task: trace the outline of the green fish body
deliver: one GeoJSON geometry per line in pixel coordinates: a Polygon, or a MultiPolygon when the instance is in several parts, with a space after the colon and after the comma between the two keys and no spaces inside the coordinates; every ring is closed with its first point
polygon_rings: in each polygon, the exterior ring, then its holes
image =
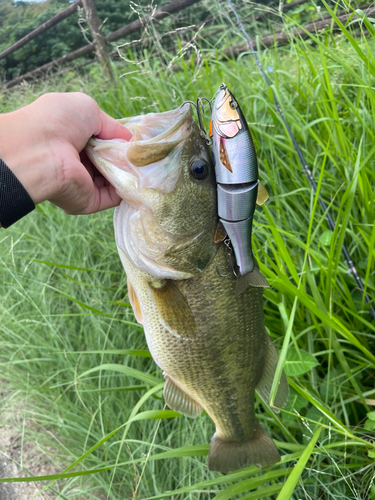
{"type": "MultiPolygon", "coordinates": [[[[169,112],[128,119],[122,122],[135,134],[129,143],[91,140],[87,148],[88,154],[97,167],[116,188],[123,200],[115,212],[114,224],[118,249],[127,276],[129,297],[137,320],[143,325],[151,355],[165,376],[164,398],[169,407],[190,417],[197,417],[204,409],[215,423],[216,431],[211,441],[208,462],[209,469],[226,473],[252,464],[264,467],[275,463],[281,458],[272,440],[256,420],[254,409],[255,389],[268,401],[278,355],[265,329],[262,298],[265,281],[257,268],[253,271],[250,286],[240,294],[235,294],[236,282],[235,276],[221,277],[217,270],[230,272],[225,244],[214,242],[218,219],[216,204],[216,181],[208,150],[187,107],[169,112]]],[[[275,402],[276,407],[283,407],[288,397],[288,383],[283,373],[275,402]]]]}

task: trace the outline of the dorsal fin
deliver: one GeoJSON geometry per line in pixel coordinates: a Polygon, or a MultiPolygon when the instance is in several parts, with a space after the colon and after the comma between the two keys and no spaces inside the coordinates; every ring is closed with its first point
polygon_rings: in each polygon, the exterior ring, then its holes
{"type": "Polygon", "coordinates": [[[259,181],[258,186],[258,188],[256,204],[258,205],[262,205],[263,204],[268,200],[269,196],[269,195],[265,187],[259,181]]]}

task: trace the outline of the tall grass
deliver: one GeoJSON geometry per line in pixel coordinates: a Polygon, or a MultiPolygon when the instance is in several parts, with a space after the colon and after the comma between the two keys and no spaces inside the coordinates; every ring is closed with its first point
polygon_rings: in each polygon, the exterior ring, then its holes
{"type": "MultiPolygon", "coordinates": [[[[118,73],[129,73],[113,88],[101,77],[100,67],[92,66],[88,73],[67,72],[61,76],[11,91],[0,91],[4,111],[9,111],[34,99],[43,92],[81,90],[93,96],[104,110],[116,117],[170,109],[198,96],[211,97],[223,80],[235,94],[250,125],[258,154],[262,181],[270,192],[270,202],[256,212],[254,236],[256,258],[272,287],[264,292],[265,325],[282,356],[292,390],[288,406],[277,415],[260,400],[256,404],[257,417],[274,438],[283,455],[279,465],[262,470],[252,467],[225,476],[207,471],[208,443],[215,429],[206,414],[193,421],[164,408],[161,373],[148,354],[142,328],[135,321],[127,299],[126,282],[114,241],[111,211],[90,216],[69,217],[50,204],[39,205],[35,212],[0,234],[1,298],[0,377],[4,384],[2,415],[18,412],[11,424],[20,428],[23,442],[33,441],[43,457],[55,465],[58,475],[47,477],[45,485],[59,498],[110,499],[257,499],[375,498],[374,435],[374,323],[341,255],[342,242],[346,244],[370,295],[375,296],[374,276],[375,236],[374,222],[375,146],[374,43],[370,35],[355,38],[344,31],[340,37],[328,33],[279,49],[264,51],[261,55],[289,123],[317,181],[319,190],[337,224],[334,234],[329,229],[276,111],[271,98],[249,54],[244,54],[235,61],[219,59],[221,45],[233,41],[233,33],[226,31],[216,47],[201,51],[202,64],[197,71],[191,52],[176,60],[166,51],[161,59],[147,59],[137,65],[123,62],[117,66],[118,73]],[[169,61],[178,66],[178,70],[166,69],[169,61]]],[[[18,463],[23,467],[22,447],[18,463]]]]}

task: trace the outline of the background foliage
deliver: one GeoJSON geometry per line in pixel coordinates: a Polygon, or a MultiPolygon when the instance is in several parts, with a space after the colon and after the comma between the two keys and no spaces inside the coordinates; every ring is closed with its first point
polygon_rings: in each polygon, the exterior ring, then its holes
{"type": "MultiPolygon", "coordinates": [[[[0,367],[3,386],[0,424],[10,423],[22,436],[17,464],[33,480],[33,468],[25,466],[24,443],[34,442],[41,458],[54,465],[56,472],[45,484],[54,498],[71,499],[246,499],[374,499],[375,456],[374,323],[340,255],[344,238],[371,297],[375,296],[374,270],[375,246],[375,145],[375,74],[373,20],[365,18],[364,32],[356,21],[360,36],[344,28],[339,36],[326,33],[286,47],[261,52],[262,61],[317,183],[319,192],[331,209],[338,226],[334,233],[330,232],[281,122],[252,58],[247,53],[234,60],[220,60],[222,49],[239,40],[222,4],[211,4],[227,27],[208,49],[194,35],[173,34],[176,49],[164,50],[156,33],[164,33],[171,25],[155,23],[154,57],[148,44],[139,53],[126,49],[126,61],[116,62],[117,86],[109,85],[96,63],[80,71],[68,70],[31,84],[25,84],[11,91],[0,87],[0,104],[6,112],[32,101],[46,91],[84,91],[93,96],[104,110],[116,117],[170,109],[198,96],[212,97],[223,80],[233,90],[249,123],[260,160],[261,178],[271,195],[268,203],[256,211],[254,231],[255,252],[262,271],[272,286],[264,294],[265,326],[285,360],[285,368],[292,389],[288,406],[278,415],[257,398],[256,416],[275,440],[283,456],[279,465],[262,470],[252,467],[225,476],[207,471],[208,444],[214,430],[211,420],[204,415],[193,421],[164,408],[161,373],[149,356],[141,327],[135,321],[128,302],[125,279],[114,241],[111,212],[71,218],[47,203],[0,235],[0,367]]],[[[254,34],[256,29],[250,15],[253,4],[242,3],[240,7],[248,29],[254,34]]],[[[298,24],[298,13],[278,20],[287,29],[298,24]]],[[[315,10],[316,17],[328,13],[315,10]]]]}
{"type": "MultiPolygon", "coordinates": [[[[14,78],[53,60],[63,56],[91,42],[91,35],[85,20],[84,10],[80,9],[77,14],[72,15],[51,29],[43,33],[23,47],[0,61],[0,76],[7,80],[14,78]]],[[[49,0],[39,3],[11,0],[0,0],[0,52],[8,47],[36,28],[72,3],[68,0],[49,0]]],[[[135,3],[130,0],[95,0],[99,18],[102,23],[102,31],[106,35],[136,19],[150,12],[155,6],[146,2],[135,3]]],[[[172,21],[166,20],[162,25],[165,30],[173,29],[192,24],[198,24],[208,17],[209,9],[204,2],[174,16],[172,21]]],[[[301,12],[316,17],[316,8],[306,5],[301,9],[296,10],[295,14],[300,17],[301,12]]],[[[271,0],[256,1],[260,6],[270,4],[271,0]]],[[[139,36],[131,36],[122,41],[129,41],[139,36]]],[[[209,37],[204,44],[210,44],[213,40],[209,37]]],[[[164,0],[155,7],[159,7],[168,2],[164,0]]],[[[92,54],[79,61],[92,58],[92,54]]],[[[117,44],[112,44],[111,49],[115,48],[117,44]]]]}
{"type": "MultiPolygon", "coordinates": [[[[51,29],[43,33],[35,39],[0,62],[0,66],[8,79],[17,74],[23,74],[35,68],[53,60],[81,47],[87,43],[82,31],[87,29],[83,10],[76,14],[72,15],[51,29]]],[[[10,0],[0,0],[0,50],[5,49],[65,8],[72,2],[65,0],[51,0],[41,3],[32,3],[10,0]]],[[[102,29],[104,34],[107,34],[136,18],[137,14],[129,8],[130,0],[96,0],[96,5],[99,17],[103,24],[102,29]]],[[[86,35],[91,42],[89,29],[86,35]]]]}

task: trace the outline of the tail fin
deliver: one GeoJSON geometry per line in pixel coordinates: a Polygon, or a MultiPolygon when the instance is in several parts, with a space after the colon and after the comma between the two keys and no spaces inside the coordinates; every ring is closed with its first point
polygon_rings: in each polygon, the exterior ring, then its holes
{"type": "Polygon", "coordinates": [[[265,467],[273,465],[280,460],[280,455],[274,443],[271,438],[263,429],[259,423],[257,423],[257,429],[253,439],[246,441],[234,441],[224,440],[215,434],[211,440],[210,444],[208,460],[208,466],[209,470],[225,473],[240,469],[247,466],[254,465],[261,467],[265,467]]]}

